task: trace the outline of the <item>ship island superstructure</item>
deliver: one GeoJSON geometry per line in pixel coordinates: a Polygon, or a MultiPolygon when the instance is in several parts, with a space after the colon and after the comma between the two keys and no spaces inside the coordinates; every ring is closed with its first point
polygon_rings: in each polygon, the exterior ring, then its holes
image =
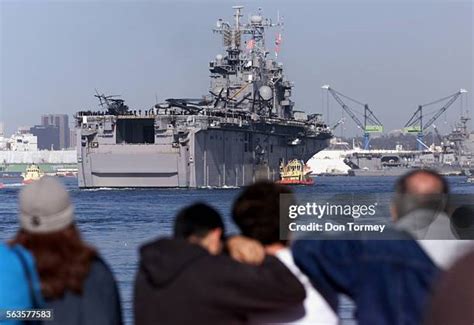
{"type": "Polygon", "coordinates": [[[219,54],[209,63],[210,77],[209,94],[197,99],[181,98],[170,98],[148,110],[130,110],[121,98],[96,94],[105,110],[95,112],[83,111],[76,113],[76,126],[78,130],[78,180],[80,188],[115,187],[210,187],[243,186],[260,179],[279,180],[280,164],[296,159],[306,161],[316,153],[327,147],[332,133],[319,114],[308,115],[294,109],[294,103],[291,99],[292,83],[284,76],[282,64],[271,58],[265,44],[265,29],[281,25],[280,21],[274,22],[264,17],[260,11],[243,23],[242,6],[236,6],[232,24],[219,18],[214,31],[222,36],[225,54],[219,54]]]}

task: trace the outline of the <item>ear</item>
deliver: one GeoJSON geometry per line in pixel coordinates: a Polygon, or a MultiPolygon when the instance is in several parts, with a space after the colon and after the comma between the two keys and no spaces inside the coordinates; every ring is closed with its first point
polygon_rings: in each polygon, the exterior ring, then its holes
{"type": "Polygon", "coordinates": [[[213,242],[221,242],[222,234],[222,230],[221,228],[217,228],[212,230],[211,231],[209,234],[210,237],[213,242]]]}
{"type": "Polygon", "coordinates": [[[222,239],[221,241],[222,235],[222,230],[221,228],[217,228],[212,230],[211,230],[206,237],[206,245],[208,250],[210,254],[215,255],[219,254],[221,252],[222,248],[222,239]]]}

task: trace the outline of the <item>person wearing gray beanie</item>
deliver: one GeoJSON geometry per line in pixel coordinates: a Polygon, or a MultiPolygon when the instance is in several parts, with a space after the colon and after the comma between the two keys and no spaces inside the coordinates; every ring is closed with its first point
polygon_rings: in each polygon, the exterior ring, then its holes
{"type": "Polygon", "coordinates": [[[47,324],[55,324],[122,324],[122,316],[119,295],[116,282],[110,269],[96,251],[82,240],[75,222],[74,209],[68,192],[62,183],[53,177],[46,176],[24,187],[19,193],[19,219],[20,229],[10,244],[20,245],[30,251],[34,258],[41,288],[41,292],[45,302],[45,308],[52,309],[54,319],[47,324]]]}
{"type": "Polygon", "coordinates": [[[30,233],[41,234],[51,233],[65,229],[74,222],[74,209],[68,193],[62,184],[58,182],[55,178],[46,176],[22,189],[19,198],[19,207],[20,211],[19,216],[21,228],[30,233]]]}

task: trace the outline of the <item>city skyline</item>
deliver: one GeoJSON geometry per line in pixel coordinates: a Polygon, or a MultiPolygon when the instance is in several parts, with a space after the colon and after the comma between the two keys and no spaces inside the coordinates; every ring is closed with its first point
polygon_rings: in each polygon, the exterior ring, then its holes
{"type": "MultiPolygon", "coordinates": [[[[95,87],[107,94],[120,94],[132,109],[150,108],[158,101],[173,97],[198,97],[207,93],[208,79],[207,63],[217,54],[222,52],[221,41],[210,32],[217,18],[231,19],[233,1],[206,1],[199,4],[193,1],[156,1],[139,3],[88,2],[56,3],[1,3],[2,39],[0,120],[5,122],[7,133],[11,133],[18,125],[32,124],[43,111],[67,113],[71,117],[77,110],[98,108],[97,101],[93,96],[95,87]]],[[[461,108],[471,108],[473,87],[472,24],[473,5],[470,1],[404,2],[384,1],[380,3],[362,1],[351,3],[338,1],[328,2],[241,1],[246,15],[256,12],[259,6],[268,17],[275,18],[278,11],[284,18],[283,40],[279,60],[284,64],[287,77],[295,83],[294,97],[295,107],[311,113],[320,112],[331,126],[342,116],[340,107],[331,99],[328,111],[326,95],[320,89],[323,84],[329,84],[336,89],[363,102],[367,102],[384,123],[386,131],[401,129],[418,105],[446,96],[464,87],[469,91],[463,103],[459,100],[439,122],[440,131],[446,133],[457,119],[461,108]]],[[[336,131],[336,135],[361,135],[346,114],[346,123],[336,131]]],[[[269,50],[273,52],[274,30],[266,37],[269,50]]]]}
{"type": "Polygon", "coordinates": [[[14,131],[9,134],[4,132],[4,123],[0,120],[0,137],[3,139],[12,139],[15,135],[26,134],[37,137],[37,148],[40,150],[61,150],[75,147],[76,141],[74,128],[69,128],[69,116],[66,114],[42,114],[38,120],[39,122],[31,126],[22,125],[17,127],[14,131]]]}

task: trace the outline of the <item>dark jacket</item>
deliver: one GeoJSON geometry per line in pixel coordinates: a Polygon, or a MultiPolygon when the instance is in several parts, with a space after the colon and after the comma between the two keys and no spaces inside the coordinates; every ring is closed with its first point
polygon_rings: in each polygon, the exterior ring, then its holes
{"type": "Polygon", "coordinates": [[[112,274],[108,267],[101,259],[97,258],[92,262],[90,271],[85,281],[82,295],[77,295],[67,291],[64,296],[60,299],[46,301],[46,308],[54,310],[54,320],[46,322],[49,325],[57,324],[66,325],[96,325],[109,325],[122,324],[122,319],[119,295],[116,283],[112,274]]]}
{"type": "Polygon", "coordinates": [[[430,325],[442,325],[447,324],[466,325],[470,325],[474,324],[474,282],[473,278],[474,270],[474,251],[456,262],[452,268],[442,275],[441,281],[438,285],[431,303],[425,324],[430,325]]]}
{"type": "Polygon", "coordinates": [[[134,311],[136,324],[234,324],[245,323],[248,314],[260,311],[268,311],[286,307],[304,301],[305,291],[301,284],[285,266],[274,257],[267,257],[262,266],[252,266],[239,263],[224,255],[213,256],[200,246],[176,239],[159,239],[140,248],[141,257],[135,284],[134,311]]]}
{"type": "Polygon", "coordinates": [[[359,324],[420,324],[433,284],[439,273],[438,269],[415,241],[410,239],[407,235],[400,233],[401,238],[406,236],[405,240],[297,240],[293,246],[293,255],[296,263],[308,276],[319,291],[328,301],[335,311],[338,307],[338,294],[345,294],[352,298],[356,306],[356,318],[359,324]]]}

